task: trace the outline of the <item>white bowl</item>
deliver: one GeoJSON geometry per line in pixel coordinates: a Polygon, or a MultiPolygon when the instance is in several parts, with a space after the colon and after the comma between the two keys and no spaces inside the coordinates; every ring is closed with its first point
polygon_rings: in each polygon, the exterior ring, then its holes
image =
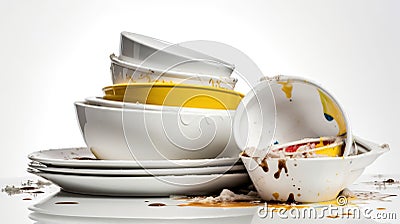
{"type": "Polygon", "coordinates": [[[138,62],[136,63],[131,61],[127,62],[118,58],[113,53],[110,57],[112,62],[110,67],[112,76],[112,80],[114,84],[129,83],[150,83],[159,82],[166,83],[189,84],[229,89],[233,90],[236,84],[237,80],[236,78],[227,77],[216,74],[206,74],[196,73],[196,71],[184,72],[171,69],[171,70],[167,67],[152,67],[147,63],[142,64],[138,62]]]}
{"type": "Polygon", "coordinates": [[[147,67],[158,68],[163,71],[169,67],[173,71],[187,73],[192,73],[204,75],[210,75],[228,77],[230,76],[234,69],[234,65],[228,63],[197,51],[181,46],[178,44],[173,44],[150,37],[138,34],[126,32],[121,33],[120,59],[136,64],[140,64],[144,63],[147,67]]]}
{"type": "Polygon", "coordinates": [[[270,147],[275,144],[282,144],[299,140],[306,138],[318,138],[324,136],[343,136],[347,143],[345,147],[344,155],[348,155],[352,153],[351,148],[352,138],[351,127],[344,111],[340,105],[331,94],[319,85],[314,82],[298,77],[278,76],[260,81],[242,100],[237,109],[233,129],[235,139],[239,147],[243,150],[250,147],[254,147],[261,150],[270,147]]]}
{"type": "Polygon", "coordinates": [[[176,111],[168,110],[163,110],[160,105],[160,110],[130,109],[91,105],[81,102],[75,102],[76,110],[81,130],[87,145],[98,159],[129,160],[152,160],[175,159],[197,159],[227,157],[238,157],[239,150],[231,137],[232,118],[235,111],[203,109],[180,110],[178,107],[176,111]]]}
{"type": "Polygon", "coordinates": [[[261,162],[259,158],[243,156],[241,158],[260,196],[265,200],[283,201],[314,202],[325,201],[335,199],[342,190],[351,184],[361,175],[365,168],[373,162],[379,156],[389,150],[388,145],[379,145],[357,138],[356,139],[356,145],[359,149],[359,154],[346,157],[330,157],[308,158],[287,158],[285,159],[271,158],[264,160],[263,167],[259,165],[261,162]],[[269,169],[262,168],[267,166],[269,169]]]}

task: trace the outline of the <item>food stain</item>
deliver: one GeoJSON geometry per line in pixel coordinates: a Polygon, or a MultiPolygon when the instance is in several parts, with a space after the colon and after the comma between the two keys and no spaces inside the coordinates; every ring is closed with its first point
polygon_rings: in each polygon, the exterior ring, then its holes
{"type": "Polygon", "coordinates": [[[73,160],[97,160],[99,159],[88,157],[74,157],[73,160]]]}
{"type": "Polygon", "coordinates": [[[265,157],[259,165],[264,171],[264,172],[268,172],[269,170],[268,164],[267,163],[267,159],[266,161],[265,157]]]}
{"type": "Polygon", "coordinates": [[[290,204],[295,203],[295,201],[294,194],[292,193],[290,193],[288,199],[287,198],[287,203],[290,204]]]}
{"type": "Polygon", "coordinates": [[[78,204],[79,204],[79,202],[73,201],[58,201],[60,202],[55,202],[55,204],[69,205],[78,204]]]}
{"type": "Polygon", "coordinates": [[[320,96],[321,104],[322,102],[324,116],[327,121],[331,121],[335,120],[337,122],[339,130],[338,135],[344,135],[346,132],[346,127],[344,118],[337,104],[328,96],[319,89],[318,90],[320,96]]]}
{"type": "Polygon", "coordinates": [[[394,183],[395,182],[394,179],[390,179],[392,178],[382,181],[385,183],[394,183]]]}
{"type": "Polygon", "coordinates": [[[21,200],[33,200],[30,198],[24,198],[21,200]]]}
{"type": "Polygon", "coordinates": [[[328,215],[327,218],[333,218],[334,219],[339,218],[339,215],[328,215]]]}
{"type": "Polygon", "coordinates": [[[279,195],[279,193],[278,192],[274,192],[272,195],[276,201],[277,199],[278,201],[279,195]]]}
{"type": "Polygon", "coordinates": [[[38,188],[34,187],[28,186],[26,187],[21,187],[20,190],[24,191],[35,190],[38,188]]]}
{"type": "Polygon", "coordinates": [[[288,174],[288,170],[286,164],[286,160],[282,159],[278,161],[278,170],[274,175],[275,178],[278,179],[279,179],[282,169],[284,169],[286,174],[287,172],[288,174]]]}
{"type": "Polygon", "coordinates": [[[147,206],[155,207],[159,207],[166,206],[166,204],[162,203],[152,203],[147,206]]]}
{"type": "Polygon", "coordinates": [[[282,82],[283,81],[279,82],[278,83],[282,85],[282,86],[281,90],[283,91],[288,99],[291,99],[292,98],[292,94],[293,86],[289,81],[282,82]]]}
{"type": "Polygon", "coordinates": [[[249,157],[249,156],[244,150],[243,153],[242,151],[240,155],[244,157],[249,157]]]}

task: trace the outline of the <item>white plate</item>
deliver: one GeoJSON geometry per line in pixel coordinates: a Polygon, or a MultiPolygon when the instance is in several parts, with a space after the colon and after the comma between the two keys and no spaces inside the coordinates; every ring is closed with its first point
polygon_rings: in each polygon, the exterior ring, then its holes
{"type": "Polygon", "coordinates": [[[153,196],[186,195],[206,195],[220,191],[225,188],[241,186],[250,182],[247,172],[231,174],[192,175],[176,176],[162,176],[156,177],[152,176],[140,177],[126,177],[104,176],[78,175],[69,175],[43,172],[28,168],[28,172],[35,174],[48,180],[59,186],[69,192],[96,195],[119,196],[153,196]]]}
{"type": "Polygon", "coordinates": [[[246,170],[243,165],[225,166],[206,167],[194,168],[182,168],[160,169],[92,169],[86,168],[82,169],[78,168],[51,167],[47,167],[42,164],[35,164],[33,163],[28,166],[36,169],[40,171],[54,173],[66,174],[87,175],[112,176],[159,176],[174,175],[203,174],[223,174],[227,172],[242,171],[246,170]]]}
{"type": "MultiPolygon", "coordinates": [[[[114,219],[125,220],[135,220],[141,223],[154,221],[150,223],[163,223],[169,220],[173,223],[177,220],[186,220],[186,223],[198,223],[191,220],[197,220],[210,221],[207,223],[217,223],[218,218],[232,218],[247,217],[248,222],[240,222],[243,223],[249,223],[253,215],[257,210],[257,206],[244,208],[206,208],[190,206],[177,206],[188,202],[184,200],[175,200],[168,197],[156,198],[119,197],[91,196],[67,193],[62,191],[28,208],[36,214],[51,215],[61,217],[75,217],[88,218],[95,223],[97,223],[93,221],[101,219],[102,223],[106,223],[104,219],[114,219]],[[161,207],[153,207],[148,205],[152,203],[162,203],[166,205],[161,207]],[[58,202],[66,202],[66,201],[80,203],[78,204],[55,204],[58,202]]],[[[40,220],[47,217],[34,216],[40,220]]],[[[56,220],[60,219],[52,216],[56,220]]]]}
{"type": "Polygon", "coordinates": [[[106,168],[185,168],[217,166],[229,166],[233,165],[239,161],[239,158],[227,158],[205,159],[181,160],[148,160],[144,161],[124,160],[78,160],[74,158],[86,158],[95,159],[94,155],[85,146],[80,148],[75,148],[53,149],[35,152],[28,155],[29,159],[53,166],[69,167],[106,168]]]}

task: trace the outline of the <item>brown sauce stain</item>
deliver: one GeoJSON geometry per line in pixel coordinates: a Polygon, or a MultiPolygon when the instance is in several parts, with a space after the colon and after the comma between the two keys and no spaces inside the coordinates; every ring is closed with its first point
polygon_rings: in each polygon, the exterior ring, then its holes
{"type": "Polygon", "coordinates": [[[263,203],[259,202],[253,202],[249,201],[251,202],[219,202],[209,203],[195,202],[191,202],[183,204],[180,204],[177,206],[186,207],[190,206],[195,207],[209,207],[228,208],[236,208],[251,207],[263,205],[263,203]]]}
{"type": "Polygon", "coordinates": [[[20,190],[24,191],[35,190],[38,188],[34,187],[28,186],[26,187],[21,187],[20,190]]]}
{"type": "Polygon", "coordinates": [[[268,164],[266,159],[263,159],[261,163],[259,164],[260,166],[264,171],[264,172],[268,172],[269,170],[268,164]]]}
{"type": "Polygon", "coordinates": [[[75,157],[72,159],[77,160],[97,160],[99,159],[88,157],[75,157]]]}
{"type": "Polygon", "coordinates": [[[297,208],[300,209],[304,208],[308,208],[311,206],[303,205],[295,204],[291,203],[293,204],[288,204],[280,202],[268,202],[268,208],[281,209],[289,210],[293,208],[297,208]]]}
{"type": "Polygon", "coordinates": [[[244,150],[241,154],[241,156],[245,157],[249,157],[249,156],[244,150]]]}
{"type": "Polygon", "coordinates": [[[328,215],[327,218],[333,218],[334,219],[339,218],[339,215],[328,215]]]}
{"type": "Polygon", "coordinates": [[[61,201],[59,202],[55,202],[55,204],[56,204],[70,205],[71,203],[71,205],[74,204],[79,204],[79,202],[71,201],[61,201]]]}
{"type": "Polygon", "coordinates": [[[278,161],[278,170],[274,175],[275,178],[278,179],[279,179],[280,175],[282,171],[282,169],[284,169],[286,174],[288,173],[288,170],[286,164],[286,160],[282,159],[278,161]]]}
{"type": "Polygon", "coordinates": [[[386,208],[380,207],[378,208],[375,209],[377,210],[386,210],[386,208]]]}
{"type": "Polygon", "coordinates": [[[301,197],[301,194],[299,193],[296,195],[299,197],[301,197]]]}
{"type": "Polygon", "coordinates": [[[152,203],[147,206],[155,207],[159,207],[166,206],[166,204],[162,203],[152,203]]]}
{"type": "Polygon", "coordinates": [[[274,192],[272,195],[276,201],[277,199],[278,201],[279,195],[279,193],[278,192],[274,192]]]}
{"type": "Polygon", "coordinates": [[[290,193],[288,199],[287,198],[287,203],[290,204],[295,203],[295,201],[294,194],[292,193],[290,193]]]}
{"type": "Polygon", "coordinates": [[[33,200],[30,198],[24,198],[21,200],[33,200]]]}
{"type": "Polygon", "coordinates": [[[390,179],[392,178],[382,181],[385,183],[394,183],[395,182],[394,179],[390,179]]]}

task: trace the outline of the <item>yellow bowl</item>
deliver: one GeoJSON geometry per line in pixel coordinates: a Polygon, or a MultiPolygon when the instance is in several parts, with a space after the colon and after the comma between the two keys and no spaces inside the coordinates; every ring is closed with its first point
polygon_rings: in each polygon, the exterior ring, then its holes
{"type": "Polygon", "coordinates": [[[111,86],[104,87],[103,90],[105,94],[104,99],[119,101],[148,104],[171,106],[196,108],[219,109],[235,110],[239,104],[244,95],[238,92],[231,90],[219,88],[204,86],[184,84],[166,83],[131,83],[129,84],[118,84],[111,86]]]}

